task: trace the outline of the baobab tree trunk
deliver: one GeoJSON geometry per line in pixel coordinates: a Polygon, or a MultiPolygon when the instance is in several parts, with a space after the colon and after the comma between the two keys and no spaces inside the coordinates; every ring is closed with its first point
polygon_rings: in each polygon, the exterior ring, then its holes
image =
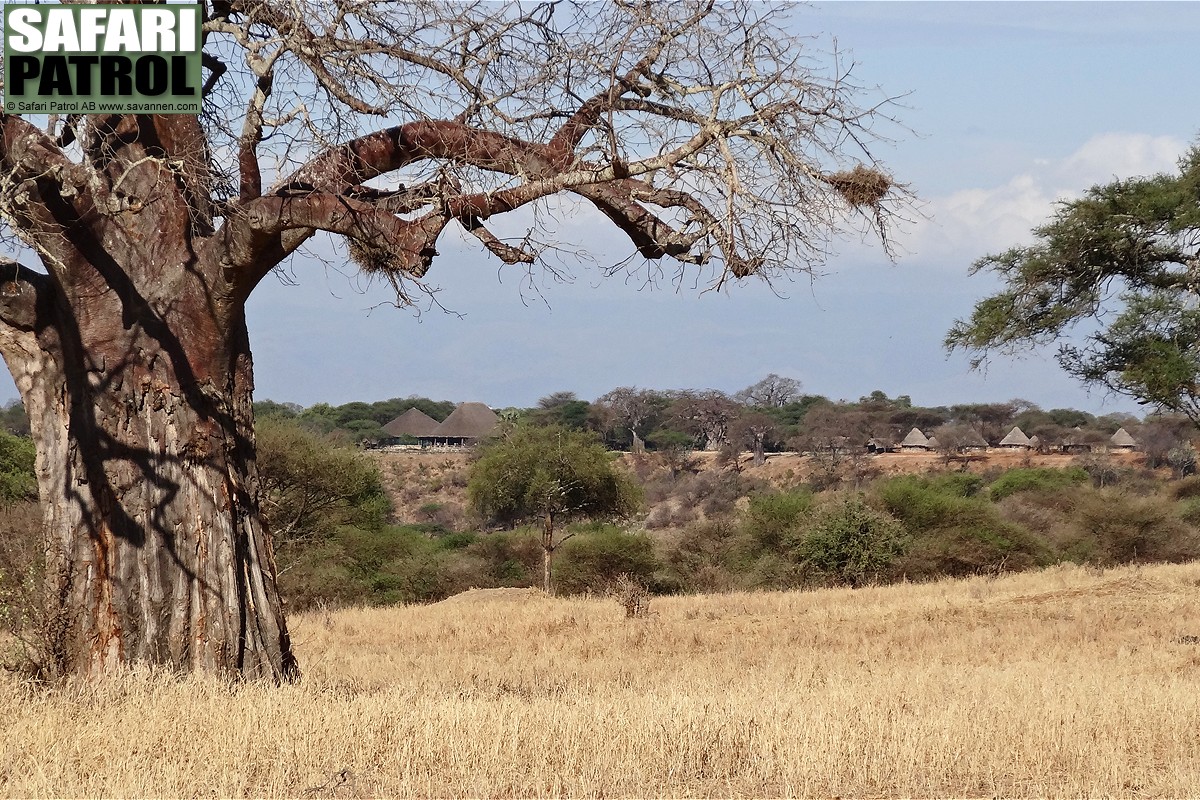
{"type": "Polygon", "coordinates": [[[99,292],[93,301],[69,304],[53,284],[42,280],[34,330],[6,330],[5,357],[24,400],[38,447],[37,475],[44,512],[48,595],[62,621],[55,641],[43,643],[56,671],[95,676],[132,662],[277,679],[291,678],[295,669],[276,585],[270,541],[258,511],[252,423],[251,362],[243,319],[223,334],[204,324],[204,295],[177,293],[169,313],[156,314],[150,301],[138,320],[129,298],[116,298],[112,289],[99,292]]]}
{"type": "MultiPolygon", "coordinates": [[[[46,648],[44,666],[63,673],[96,676],[133,662],[285,681],[296,672],[276,583],[270,539],[258,511],[252,408],[252,366],[244,315],[245,290],[225,278],[228,248],[217,247],[203,207],[189,192],[186,177],[203,182],[195,119],[114,117],[114,129],[96,129],[129,150],[127,158],[98,162],[100,168],[76,168],[61,162],[26,182],[32,199],[22,207],[22,223],[47,272],[42,274],[8,261],[0,273],[0,349],[25,403],[37,449],[36,470],[44,512],[48,610],[62,621],[46,648]]],[[[9,142],[10,158],[29,150],[37,158],[52,159],[42,138],[13,122],[22,135],[9,142]]]]}

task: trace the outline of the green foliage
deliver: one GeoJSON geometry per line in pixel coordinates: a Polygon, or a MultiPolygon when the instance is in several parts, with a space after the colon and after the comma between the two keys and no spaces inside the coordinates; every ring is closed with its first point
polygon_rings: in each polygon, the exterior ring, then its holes
{"type": "Polygon", "coordinates": [[[1069,486],[1089,482],[1091,477],[1086,470],[1080,467],[1072,467],[1065,469],[1037,468],[1021,468],[1009,470],[991,484],[989,491],[992,501],[998,501],[1015,493],[1027,491],[1050,491],[1069,486]]]}
{"type": "Polygon", "coordinates": [[[1192,496],[1178,503],[1178,511],[1180,519],[1191,526],[1200,528],[1200,497],[1192,496]]]}
{"type": "Polygon", "coordinates": [[[902,475],[883,482],[876,487],[876,493],[885,510],[902,521],[912,537],[910,546],[895,567],[899,574],[912,578],[927,579],[945,575],[964,575],[1004,569],[1018,570],[1049,562],[1053,557],[1043,541],[1019,525],[1006,521],[992,503],[978,496],[964,497],[961,493],[969,483],[902,475]]]}
{"type": "Polygon", "coordinates": [[[525,528],[512,531],[492,533],[479,536],[476,541],[465,549],[464,553],[474,559],[475,577],[468,582],[468,586],[489,587],[526,587],[536,585],[540,579],[542,552],[538,532],[525,528]]]}
{"type": "Polygon", "coordinates": [[[35,447],[31,439],[14,435],[0,430],[0,506],[8,506],[23,500],[35,500],[38,494],[35,466],[35,447]]]}
{"type": "Polygon", "coordinates": [[[624,575],[646,585],[652,584],[655,573],[661,566],[655,554],[652,541],[645,535],[626,532],[612,526],[595,526],[590,530],[582,531],[563,543],[557,563],[555,581],[557,592],[572,594],[603,591],[624,575]]]}
{"type": "Polygon", "coordinates": [[[628,475],[615,465],[608,452],[593,435],[556,426],[544,427],[521,426],[484,445],[472,467],[467,489],[472,506],[479,515],[507,525],[528,521],[539,521],[548,515],[555,520],[616,518],[630,514],[641,505],[641,492],[628,475]]]}
{"type": "Polygon", "coordinates": [[[253,405],[255,418],[258,421],[269,419],[294,419],[303,409],[299,404],[287,402],[282,403],[267,399],[260,401],[255,401],[253,405]]]}
{"type": "Polygon", "coordinates": [[[802,489],[796,490],[756,494],[749,497],[747,509],[743,517],[742,529],[758,550],[775,550],[783,546],[786,541],[795,537],[797,532],[805,521],[813,507],[814,499],[812,492],[802,489]]]}
{"type": "Polygon", "coordinates": [[[1195,309],[1195,241],[1200,232],[1200,148],[1197,144],[1180,160],[1178,174],[1120,180],[1091,188],[1082,198],[1061,204],[1051,221],[1035,230],[1037,243],[978,260],[971,270],[996,272],[1005,283],[1001,291],[978,302],[969,320],[959,320],[947,335],[946,346],[972,352],[976,366],[992,351],[1051,343],[1081,319],[1100,322],[1083,347],[1062,346],[1059,361],[1066,371],[1081,380],[1188,416],[1196,425],[1200,422],[1200,310],[1195,309]]]}
{"type": "Polygon", "coordinates": [[[477,533],[465,531],[448,533],[436,539],[437,544],[441,549],[448,550],[456,550],[465,548],[476,543],[479,538],[477,533]]]}
{"type": "Polygon", "coordinates": [[[973,515],[979,504],[963,497],[958,493],[936,485],[928,478],[905,475],[884,481],[876,485],[876,493],[886,511],[902,521],[909,530],[915,534],[934,528],[955,524],[961,515],[973,515]]]}
{"type": "Polygon", "coordinates": [[[968,472],[952,472],[939,474],[928,478],[929,486],[939,492],[957,497],[972,497],[977,495],[985,482],[982,476],[968,472]]]}
{"type": "Polygon", "coordinates": [[[1093,542],[1091,560],[1105,565],[1138,562],[1183,561],[1200,557],[1200,536],[1181,521],[1176,505],[1167,498],[1137,496],[1118,490],[1091,490],[1081,494],[1073,515],[1079,539],[1093,542]]]}
{"type": "Polygon", "coordinates": [[[860,496],[850,496],[822,508],[795,549],[794,556],[801,564],[834,583],[860,586],[877,579],[904,550],[908,537],[904,526],[892,516],[868,507],[860,496]]]}
{"type": "Polygon", "coordinates": [[[7,402],[0,410],[0,428],[15,436],[29,437],[31,433],[29,420],[21,400],[17,399],[7,402]]]}
{"type": "Polygon", "coordinates": [[[537,534],[529,529],[485,535],[463,532],[432,536],[425,526],[386,526],[370,530],[344,525],[325,538],[304,543],[280,576],[280,589],[292,609],[300,610],[322,604],[335,606],[433,602],[470,588],[529,587],[540,579],[540,547],[537,534]]]}
{"type": "Polygon", "coordinates": [[[392,511],[378,467],[368,456],[352,448],[338,445],[307,430],[293,420],[269,417],[257,424],[258,464],[262,487],[262,509],[274,536],[277,548],[284,551],[297,542],[328,536],[339,526],[350,525],[379,531],[392,511]]]}

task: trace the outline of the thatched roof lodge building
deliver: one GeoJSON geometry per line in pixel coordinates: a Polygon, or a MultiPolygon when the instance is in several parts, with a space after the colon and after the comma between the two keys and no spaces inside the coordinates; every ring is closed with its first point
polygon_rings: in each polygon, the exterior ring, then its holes
{"type": "Polygon", "coordinates": [[[915,426],[901,442],[900,446],[902,450],[910,451],[917,450],[927,451],[933,449],[928,438],[915,426]]]}
{"type": "Polygon", "coordinates": [[[1110,437],[1109,444],[1111,450],[1128,452],[1138,449],[1139,445],[1137,441],[1122,426],[1110,437]]]}
{"type": "Polygon", "coordinates": [[[428,434],[418,437],[423,445],[460,447],[472,445],[492,434],[499,424],[500,419],[487,405],[477,402],[461,403],[444,421],[428,434]]]}
{"type": "Polygon", "coordinates": [[[418,439],[425,436],[431,436],[438,427],[440,423],[413,406],[399,416],[383,426],[383,431],[396,440],[407,437],[418,439]]]}
{"type": "Polygon", "coordinates": [[[1031,440],[1019,427],[1015,427],[998,443],[998,447],[1004,448],[1025,449],[1030,449],[1032,446],[1031,440]]]}

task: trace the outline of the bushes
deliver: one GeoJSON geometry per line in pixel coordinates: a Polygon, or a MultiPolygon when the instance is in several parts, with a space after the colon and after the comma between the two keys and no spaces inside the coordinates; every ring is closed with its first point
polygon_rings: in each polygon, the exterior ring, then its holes
{"type": "Polygon", "coordinates": [[[623,575],[647,585],[653,585],[655,573],[661,566],[655,553],[652,541],[645,535],[629,533],[612,526],[599,526],[578,534],[567,540],[561,547],[554,578],[555,590],[561,594],[575,594],[606,591],[617,578],[623,575]]]}
{"type": "Polygon", "coordinates": [[[1053,490],[1089,482],[1091,478],[1087,471],[1080,467],[1072,467],[1067,469],[1029,468],[1010,470],[992,483],[989,492],[992,500],[997,501],[1019,492],[1038,490],[1053,490]]]}
{"type": "Polygon", "coordinates": [[[307,544],[280,577],[280,588],[292,609],[304,609],[317,604],[354,605],[431,602],[470,588],[526,587],[536,585],[540,579],[541,551],[537,533],[528,529],[484,535],[467,532],[443,534],[418,526],[386,526],[377,530],[343,527],[326,539],[307,544]]]}
{"type": "MultiPolygon", "coordinates": [[[[557,550],[556,585],[562,593],[603,592],[622,574],[658,593],[775,589],[836,585],[860,586],[871,582],[1016,571],[1066,560],[1103,565],[1200,557],[1200,477],[1176,482],[1122,480],[1121,488],[1094,488],[1085,470],[1017,469],[986,478],[964,472],[898,477],[874,482],[864,493],[812,493],[808,488],[768,491],[736,475],[682,475],[647,520],[647,529],[666,524],[670,529],[636,533],[601,524],[581,528],[557,550]],[[748,490],[746,500],[732,500],[748,490]]],[[[418,602],[438,599],[467,588],[538,586],[542,572],[539,532],[526,529],[491,534],[451,530],[439,523],[443,507],[429,502],[422,511],[427,523],[372,532],[345,528],[326,541],[315,543],[306,565],[283,576],[290,595],[344,603],[418,602]]]]}
{"type": "Polygon", "coordinates": [[[1075,524],[1080,539],[1092,543],[1092,561],[1107,565],[1137,562],[1178,562],[1200,557],[1200,535],[1180,519],[1175,505],[1166,498],[1134,496],[1121,491],[1088,491],[1082,495],[1075,511],[1075,524]]]}
{"type": "Polygon", "coordinates": [[[878,487],[878,496],[884,508],[902,521],[913,537],[908,552],[893,565],[898,575],[919,579],[1025,569],[1050,562],[1053,556],[1043,540],[1021,526],[1003,518],[994,504],[979,496],[963,496],[964,491],[976,492],[974,481],[966,481],[904,476],[887,481],[878,487]]]}
{"type": "Polygon", "coordinates": [[[814,500],[813,494],[805,489],[760,494],[750,497],[742,524],[743,530],[758,550],[773,550],[782,547],[787,539],[795,536],[797,530],[813,508],[814,500]]]}
{"type": "Polygon", "coordinates": [[[867,507],[859,496],[852,496],[822,508],[803,537],[793,551],[794,557],[801,565],[833,583],[859,586],[877,579],[904,550],[907,537],[903,525],[892,516],[867,507]]]}

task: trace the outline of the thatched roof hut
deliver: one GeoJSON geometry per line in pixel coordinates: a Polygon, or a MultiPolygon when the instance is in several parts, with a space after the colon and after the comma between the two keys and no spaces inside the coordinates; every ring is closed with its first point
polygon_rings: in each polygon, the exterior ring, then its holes
{"type": "Polygon", "coordinates": [[[929,439],[915,426],[901,442],[901,449],[921,449],[926,450],[930,449],[929,439]]]}
{"type": "Polygon", "coordinates": [[[383,431],[390,436],[397,438],[407,436],[417,438],[431,436],[440,424],[414,406],[382,427],[383,431]]]}
{"type": "Polygon", "coordinates": [[[1029,437],[1021,431],[1019,427],[1015,427],[998,443],[998,447],[1024,448],[1029,448],[1032,446],[1029,437]]]}
{"type": "Polygon", "coordinates": [[[1110,446],[1114,449],[1133,450],[1138,447],[1138,442],[1122,427],[1117,430],[1110,438],[1110,446]]]}
{"type": "Polygon", "coordinates": [[[429,436],[436,441],[455,444],[463,444],[486,437],[498,426],[500,419],[487,405],[477,402],[461,403],[429,436]]]}

